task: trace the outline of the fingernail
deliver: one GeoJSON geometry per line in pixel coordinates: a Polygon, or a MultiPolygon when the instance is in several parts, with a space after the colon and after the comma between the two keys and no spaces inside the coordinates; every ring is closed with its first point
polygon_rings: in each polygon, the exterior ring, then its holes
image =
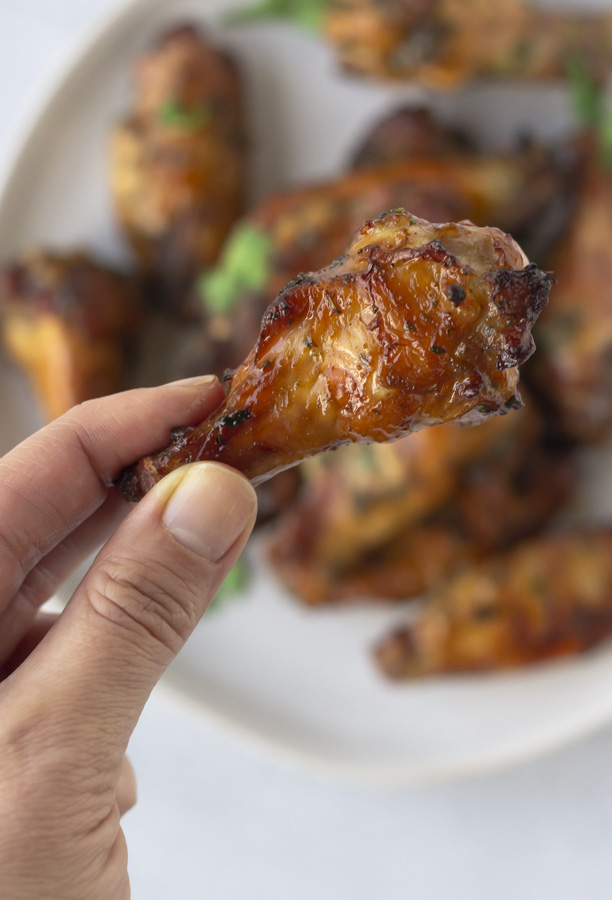
{"type": "Polygon", "coordinates": [[[206,375],[204,376],[197,376],[179,380],[167,384],[166,387],[191,386],[203,386],[210,385],[218,381],[217,375],[206,375]]]}
{"type": "Polygon", "coordinates": [[[255,492],[249,482],[235,471],[215,463],[195,463],[179,470],[168,477],[178,481],[166,505],[163,515],[163,522],[177,540],[188,548],[211,562],[217,562],[228,552],[245,530],[254,523],[257,503],[255,492]]]}

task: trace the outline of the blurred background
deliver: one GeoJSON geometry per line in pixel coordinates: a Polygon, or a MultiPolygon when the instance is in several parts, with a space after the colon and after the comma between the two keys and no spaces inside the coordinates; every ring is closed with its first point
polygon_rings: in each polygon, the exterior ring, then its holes
{"type": "MultiPolygon", "coordinates": [[[[139,780],[140,804],[125,818],[134,899],[161,900],[170,897],[269,898],[359,900],[403,894],[437,900],[453,892],[479,899],[609,897],[612,875],[612,728],[539,760],[496,774],[409,788],[354,786],[349,778],[321,776],[269,754],[263,747],[210,723],[200,708],[162,686],[152,697],[129,749],[139,780]]],[[[1,0],[0,19],[0,176],[9,164],[12,150],[42,91],[93,28],[122,4],[101,0],[1,0]]],[[[554,203],[576,195],[576,160],[584,160],[584,147],[558,150],[570,133],[574,107],[566,89],[535,87],[521,95],[538,138],[558,142],[554,157],[525,141],[519,152],[520,176],[492,177],[496,204],[522,191],[520,217],[512,203],[503,208],[504,216],[545,256],[561,240],[554,223],[572,221],[572,203],[554,203]],[[548,110],[538,124],[538,108],[548,110]]],[[[574,446],[591,427],[595,443],[609,424],[610,381],[600,382],[602,402],[581,424],[581,436],[569,435],[567,423],[557,411],[554,453],[549,447],[550,423],[517,436],[501,435],[516,460],[536,445],[544,456],[531,479],[556,484],[528,515],[539,529],[566,499],[567,465],[573,465],[574,446]]],[[[433,93],[429,106],[447,122],[448,132],[439,134],[425,121],[417,124],[427,152],[467,154],[466,137],[453,132],[459,124],[474,132],[509,98],[503,87],[472,92],[460,113],[452,95],[433,93]]],[[[315,153],[315,138],[299,142],[282,132],[281,151],[299,160],[301,173],[313,180],[331,176],[346,158],[347,146],[331,135],[326,155],[315,153]]],[[[304,580],[319,559],[276,559],[283,578],[307,606],[328,603],[327,588],[304,580]]],[[[509,102],[507,115],[497,115],[501,127],[483,138],[488,154],[507,146],[522,124],[515,104],[509,102]]],[[[186,344],[181,327],[174,336],[181,367],[219,364],[216,347],[186,344]]],[[[174,245],[165,257],[161,306],[187,294],[174,245]]],[[[585,117],[597,115],[592,80],[601,73],[585,71],[578,62],[573,71],[575,95],[585,117]]],[[[130,254],[95,212],[87,239],[104,238],[114,262],[124,264],[130,254]]],[[[258,186],[274,175],[290,184],[292,167],[259,151],[254,162],[258,186]]],[[[237,276],[235,269],[206,284],[215,314],[237,276]]],[[[74,240],[71,221],[74,197],[58,208],[54,239],[74,240]]],[[[117,187],[124,226],[142,260],[149,254],[122,199],[123,181],[117,187]]],[[[356,146],[361,135],[353,109],[339,112],[337,134],[344,129],[356,146]]],[[[38,198],[35,189],[15,203],[15,235],[38,198]]],[[[381,87],[365,86],[362,102],[372,114],[394,104],[381,103],[381,87]]],[[[117,135],[118,168],[133,151],[129,133],[117,135]]],[[[165,108],[165,125],[179,129],[186,127],[182,109],[165,108]]],[[[450,202],[434,194],[425,197],[433,217],[450,202]]],[[[511,539],[486,532],[485,553],[511,539]]],[[[49,416],[61,411],[62,397],[46,395],[49,416]]],[[[291,484],[267,502],[281,505],[294,488],[291,484]]],[[[315,87],[305,94],[305,103],[324,104],[315,87]]],[[[400,97],[418,104],[423,95],[408,88],[400,97]]],[[[364,147],[355,168],[372,166],[364,147]]],[[[281,103],[269,113],[282,127],[281,103]]],[[[16,245],[0,248],[2,257],[23,249],[16,245]]],[[[82,174],[74,170],[74,192],[79,193],[82,174]]],[[[384,144],[375,141],[367,151],[375,156],[384,144]]],[[[528,59],[528,48],[521,46],[519,64],[528,59]]],[[[237,169],[241,164],[239,139],[235,145],[237,169]]],[[[49,193],[40,204],[58,203],[49,193]]],[[[292,275],[280,267],[281,283],[292,275]]],[[[234,137],[237,126],[230,121],[228,134],[234,137]]],[[[546,705],[537,713],[546,721],[546,705]]],[[[23,427],[36,423],[36,412],[23,427]]],[[[243,347],[228,349],[242,356],[243,347]]]]}

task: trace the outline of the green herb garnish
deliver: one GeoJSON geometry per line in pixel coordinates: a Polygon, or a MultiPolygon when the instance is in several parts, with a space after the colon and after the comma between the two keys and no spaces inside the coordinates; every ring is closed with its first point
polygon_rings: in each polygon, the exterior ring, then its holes
{"type": "Polygon", "coordinates": [[[248,572],[246,565],[241,559],[234,566],[229,573],[211,604],[208,611],[217,611],[229,601],[233,600],[244,593],[249,581],[248,572]]]}
{"type": "Polygon", "coordinates": [[[250,23],[275,18],[289,21],[310,31],[318,32],[322,31],[328,0],[260,0],[252,5],[223,16],[223,20],[226,24],[235,25],[250,23]]]}
{"type": "Polygon", "coordinates": [[[272,247],[272,239],[263,231],[249,222],[244,222],[236,226],[229,239],[220,262],[214,269],[200,277],[198,281],[198,293],[207,312],[214,315],[220,315],[228,312],[239,303],[243,295],[248,292],[258,292],[264,289],[270,274],[270,254],[272,247]]]}
{"type": "Polygon", "coordinates": [[[370,445],[357,445],[354,455],[358,458],[363,468],[371,472],[374,471],[378,471],[380,467],[380,460],[375,449],[370,445]]]}
{"type": "Polygon", "coordinates": [[[612,170],[612,114],[608,110],[602,117],[599,127],[598,132],[600,148],[600,152],[603,164],[608,170],[612,170]]]}
{"type": "Polygon", "coordinates": [[[581,124],[596,135],[602,164],[608,170],[612,170],[612,113],[606,105],[604,95],[604,87],[592,77],[587,63],[583,57],[575,55],[567,62],[567,70],[570,83],[574,107],[578,118],[581,124]]]}
{"type": "Polygon", "coordinates": [[[567,70],[573,103],[577,116],[583,124],[592,127],[598,127],[601,121],[603,110],[603,96],[601,88],[596,84],[592,77],[588,66],[583,57],[574,54],[567,62],[567,70]]]}
{"type": "Polygon", "coordinates": [[[196,131],[210,124],[213,116],[211,105],[205,105],[193,108],[182,107],[176,99],[169,99],[159,110],[158,115],[160,122],[169,127],[185,131],[196,131]]]}
{"type": "Polygon", "coordinates": [[[219,425],[223,427],[228,427],[232,428],[237,427],[243,424],[251,418],[250,409],[246,408],[224,416],[219,419],[219,425]]]}

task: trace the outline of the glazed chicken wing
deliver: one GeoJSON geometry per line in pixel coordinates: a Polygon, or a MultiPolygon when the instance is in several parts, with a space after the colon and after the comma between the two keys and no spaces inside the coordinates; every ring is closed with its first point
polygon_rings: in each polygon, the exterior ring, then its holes
{"type": "Polygon", "coordinates": [[[585,59],[593,76],[602,80],[606,78],[612,64],[612,17],[608,14],[557,12],[541,9],[525,0],[417,0],[329,0],[322,26],[326,36],[334,46],[343,65],[350,71],[376,78],[416,80],[440,89],[454,88],[474,78],[557,79],[565,77],[568,60],[578,55],[585,59]]]}
{"type": "Polygon", "coordinates": [[[504,555],[469,568],[433,592],[416,618],[380,644],[376,652],[377,661],[385,674],[394,679],[407,679],[445,673],[471,672],[512,667],[586,650],[612,634],[612,531],[603,529],[568,535],[538,538],[512,549],[504,555]]]}
{"type": "Polygon", "coordinates": [[[310,605],[355,601],[363,597],[404,601],[423,592],[467,561],[479,558],[541,528],[568,498],[575,474],[571,454],[548,443],[543,419],[529,397],[526,407],[509,416],[493,417],[476,429],[452,424],[425,430],[392,444],[353,445],[308,461],[300,467],[304,481],[299,499],[277,524],[270,547],[270,561],[282,580],[299,599],[310,605]]]}
{"type": "Polygon", "coordinates": [[[300,501],[280,526],[276,559],[291,566],[312,567],[336,576],[359,562],[363,556],[384,546],[399,533],[427,521],[442,508],[448,508],[453,501],[466,470],[485,466],[490,459],[500,469],[514,469],[523,463],[538,434],[537,418],[530,409],[521,409],[514,415],[492,417],[477,428],[451,424],[432,429],[425,429],[391,444],[349,445],[307,461],[300,467],[304,480],[300,501]]]}
{"type": "Polygon", "coordinates": [[[585,163],[570,224],[551,260],[557,283],[552,304],[541,323],[539,337],[541,350],[530,374],[542,395],[553,407],[563,434],[578,441],[597,440],[612,432],[612,171],[593,138],[589,137],[584,149],[585,163]]]}
{"type": "Polygon", "coordinates": [[[0,306],[4,342],[9,352],[30,378],[46,418],[54,419],[78,403],[124,389],[131,345],[134,339],[139,317],[139,295],[133,284],[126,278],[95,262],[83,253],[53,254],[37,250],[7,265],[0,273],[0,306]]]}
{"type": "Polygon", "coordinates": [[[130,115],[116,127],[111,141],[110,180],[119,218],[144,268],[158,278],[170,299],[176,302],[188,290],[197,271],[213,265],[233,224],[243,211],[246,173],[246,146],[240,80],[233,62],[190,25],[168,31],[138,63],[136,97],[130,115]]]}
{"type": "Polygon", "coordinates": [[[224,369],[239,366],[258,335],[262,315],[277,293],[299,273],[323,268],[331,258],[340,256],[362,223],[390,209],[402,207],[433,222],[458,221],[466,217],[478,225],[492,224],[517,236],[531,254],[528,239],[538,227],[552,200],[561,194],[565,175],[547,150],[531,146],[513,156],[449,155],[442,157],[404,159],[382,168],[350,173],[336,181],[276,195],[259,206],[232,232],[218,266],[198,281],[203,326],[182,355],[182,367],[177,377],[206,370],[222,374],[224,369]]]}
{"type": "Polygon", "coordinates": [[[388,442],[425,426],[460,419],[474,421],[487,414],[504,412],[517,404],[518,366],[533,353],[531,327],[549,298],[550,278],[527,262],[516,242],[498,230],[467,225],[432,225],[399,209],[364,225],[345,255],[325,270],[299,277],[281,292],[265,314],[257,345],[233,376],[224,405],[199,426],[177,430],[169,447],[131,467],[121,478],[121,489],[134,501],[176,466],[202,459],[219,460],[237,468],[256,483],[310,456],[349,442],[388,442]]]}
{"type": "Polygon", "coordinates": [[[612,64],[612,16],[608,14],[559,12],[541,9],[525,0],[371,0],[313,0],[299,4],[292,0],[258,0],[233,19],[247,21],[272,16],[281,16],[322,33],[334,47],[343,66],[349,72],[373,78],[416,81],[440,89],[452,89],[474,78],[539,79],[558,79],[565,75],[568,60],[579,55],[586,60],[592,75],[599,80],[605,79],[612,64]]]}
{"type": "Polygon", "coordinates": [[[465,154],[474,150],[473,146],[467,135],[442,124],[433,115],[426,107],[402,107],[385,116],[372,127],[353,156],[350,168],[357,170],[374,168],[379,169],[411,158],[438,157],[450,155],[465,154]]]}

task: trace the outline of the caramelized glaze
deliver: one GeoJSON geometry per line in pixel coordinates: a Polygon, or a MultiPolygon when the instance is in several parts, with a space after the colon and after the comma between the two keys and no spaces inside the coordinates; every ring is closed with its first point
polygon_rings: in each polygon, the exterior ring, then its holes
{"type": "Polygon", "coordinates": [[[234,372],[225,403],[199,426],[175,430],[170,446],[142,460],[124,474],[119,484],[127,497],[135,501],[157,481],[180,465],[200,460],[216,460],[237,468],[256,484],[308,457],[343,444],[390,441],[426,426],[457,420],[474,422],[490,414],[503,413],[521,403],[517,397],[518,367],[534,350],[530,328],[547,301],[551,279],[527,261],[517,244],[500,230],[464,224],[433,225],[398,209],[362,226],[346,255],[324,270],[299,277],[280,293],[264,315],[259,339],[246,361],[234,372]]]}

